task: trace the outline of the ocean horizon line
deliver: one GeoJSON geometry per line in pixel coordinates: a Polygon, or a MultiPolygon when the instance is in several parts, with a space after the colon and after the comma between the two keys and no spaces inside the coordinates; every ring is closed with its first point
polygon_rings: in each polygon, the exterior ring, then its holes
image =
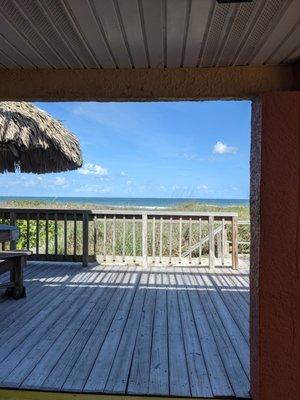
{"type": "Polygon", "coordinates": [[[249,206],[249,199],[215,198],[185,198],[181,197],[179,198],[171,197],[173,198],[159,197],[85,197],[77,196],[79,197],[71,196],[66,197],[64,196],[57,197],[49,196],[0,196],[0,203],[12,201],[39,201],[47,203],[66,203],[89,204],[97,204],[105,206],[122,207],[154,208],[165,208],[173,206],[181,205],[185,203],[196,203],[201,205],[224,206],[249,206]]]}

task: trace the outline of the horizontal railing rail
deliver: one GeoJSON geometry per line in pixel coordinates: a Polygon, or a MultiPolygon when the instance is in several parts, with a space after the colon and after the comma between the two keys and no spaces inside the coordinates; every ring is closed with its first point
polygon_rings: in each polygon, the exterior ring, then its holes
{"type": "Polygon", "coordinates": [[[233,268],[238,268],[238,222],[237,213],[186,212],[125,210],[90,210],[66,209],[0,208],[0,222],[12,225],[18,225],[20,232],[20,237],[17,243],[11,241],[10,248],[29,248],[33,253],[31,258],[38,260],[51,260],[82,261],[84,265],[98,258],[104,263],[118,263],[165,264],[183,263],[208,265],[211,269],[215,267],[216,263],[223,265],[230,260],[233,268]]]}
{"type": "MultiPolygon", "coordinates": [[[[187,250],[182,254],[182,257],[186,257],[195,251],[198,247],[202,245],[202,246],[207,242],[209,242],[211,236],[207,235],[194,245],[187,250]]],[[[222,232],[223,226],[218,226],[214,231],[213,233],[214,235],[215,236],[222,232]]]]}
{"type": "MultiPolygon", "coordinates": [[[[251,242],[250,237],[250,221],[248,220],[239,220],[238,223],[238,245],[239,253],[244,254],[249,254],[250,252],[250,246],[251,242]]],[[[231,240],[228,240],[228,244],[231,245],[231,240]]]]}

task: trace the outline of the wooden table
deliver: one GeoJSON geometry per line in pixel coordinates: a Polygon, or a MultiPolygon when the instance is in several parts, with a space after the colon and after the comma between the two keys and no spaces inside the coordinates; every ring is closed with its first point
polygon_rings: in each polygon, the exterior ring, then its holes
{"type": "MultiPolygon", "coordinates": [[[[16,250],[12,251],[0,251],[0,275],[10,271],[10,281],[6,283],[1,283],[0,287],[6,287],[6,295],[13,298],[18,299],[26,296],[26,292],[23,283],[23,269],[26,262],[26,258],[32,253],[25,250],[16,250]]],[[[18,240],[19,236],[19,231],[18,227],[8,225],[0,224],[0,243],[11,242],[18,240]]]]}

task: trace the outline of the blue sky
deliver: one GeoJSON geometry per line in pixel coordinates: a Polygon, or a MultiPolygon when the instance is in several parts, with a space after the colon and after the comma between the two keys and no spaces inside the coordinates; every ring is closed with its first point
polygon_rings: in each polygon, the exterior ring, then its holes
{"type": "Polygon", "coordinates": [[[35,196],[124,197],[248,198],[249,194],[250,101],[212,101],[205,102],[104,103],[86,102],[60,103],[35,103],[38,107],[42,108],[61,121],[79,138],[83,152],[84,164],[83,168],[77,171],[54,174],[39,175],[31,174],[0,174],[0,195],[15,196],[35,196]]]}

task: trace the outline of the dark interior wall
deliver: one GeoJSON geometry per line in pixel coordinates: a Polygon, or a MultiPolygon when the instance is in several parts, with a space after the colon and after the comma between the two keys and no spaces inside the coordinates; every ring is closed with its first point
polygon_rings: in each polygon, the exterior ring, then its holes
{"type": "Polygon", "coordinates": [[[251,188],[252,245],[251,264],[251,389],[253,400],[299,400],[300,396],[300,92],[276,92],[263,94],[253,102],[252,123],[251,188]]]}

